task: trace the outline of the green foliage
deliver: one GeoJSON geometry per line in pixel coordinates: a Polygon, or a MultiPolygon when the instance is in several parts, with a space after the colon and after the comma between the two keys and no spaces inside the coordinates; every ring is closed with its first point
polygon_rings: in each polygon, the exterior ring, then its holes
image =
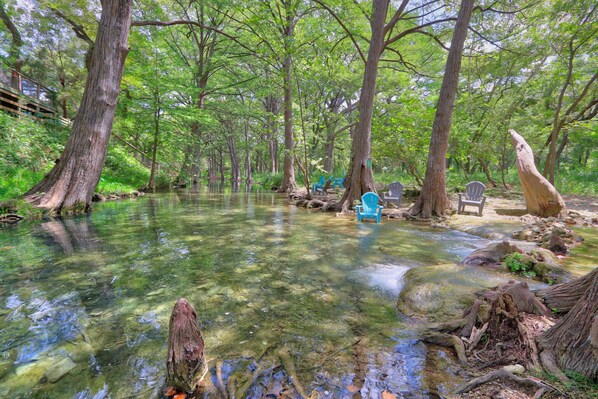
{"type": "Polygon", "coordinates": [[[523,254],[518,253],[514,253],[508,255],[504,258],[503,263],[509,270],[517,274],[519,274],[529,278],[533,278],[537,275],[533,269],[533,262],[531,259],[527,259],[523,254]]]}
{"type": "Polygon", "coordinates": [[[100,180],[96,189],[97,192],[104,194],[114,193],[118,194],[130,192],[146,185],[149,179],[149,169],[144,166],[127,152],[123,147],[117,146],[110,146],[108,150],[105,163],[100,180]]]}
{"type": "Polygon", "coordinates": [[[63,144],[66,140],[69,130],[55,125],[37,123],[27,118],[17,118],[0,111],[0,113],[0,155],[0,200],[14,198],[22,195],[37,182],[50,170],[63,148],[63,144]]]}
{"type": "Polygon", "coordinates": [[[282,173],[278,173],[274,174],[270,173],[257,173],[253,175],[253,177],[255,182],[262,185],[267,188],[278,187],[282,184],[283,177],[282,173]]]}
{"type": "Polygon", "coordinates": [[[570,371],[565,371],[564,373],[571,381],[567,384],[563,384],[555,375],[544,373],[538,376],[541,379],[549,382],[556,387],[562,392],[567,392],[566,398],[585,399],[598,399],[598,384],[590,380],[578,373],[570,371]]]}
{"type": "MultiPolygon", "coordinates": [[[[44,175],[50,171],[56,159],[60,157],[64,145],[70,133],[70,129],[54,125],[39,123],[27,118],[16,118],[0,111],[0,140],[3,144],[0,149],[0,200],[5,200],[18,198],[42,179],[44,175]]],[[[107,153],[106,162],[97,190],[103,194],[129,192],[147,184],[149,177],[149,170],[127,152],[123,147],[110,145],[107,153]]],[[[17,209],[22,213],[30,213],[21,201],[17,209]]]]}

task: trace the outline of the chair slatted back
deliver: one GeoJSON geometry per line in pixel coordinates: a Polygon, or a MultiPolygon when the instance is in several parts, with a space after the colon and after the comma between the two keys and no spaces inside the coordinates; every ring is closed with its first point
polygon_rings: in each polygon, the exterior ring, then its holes
{"type": "Polygon", "coordinates": [[[475,182],[471,182],[466,185],[466,197],[468,200],[479,201],[481,200],[485,191],[486,187],[484,184],[478,181],[473,181],[475,182]]]}
{"type": "Polygon", "coordinates": [[[365,213],[375,213],[379,202],[379,197],[376,193],[372,192],[368,192],[362,195],[362,202],[364,209],[365,213]]]}
{"type": "Polygon", "coordinates": [[[399,182],[394,182],[388,185],[389,195],[391,197],[401,197],[403,193],[404,186],[399,182]]]}

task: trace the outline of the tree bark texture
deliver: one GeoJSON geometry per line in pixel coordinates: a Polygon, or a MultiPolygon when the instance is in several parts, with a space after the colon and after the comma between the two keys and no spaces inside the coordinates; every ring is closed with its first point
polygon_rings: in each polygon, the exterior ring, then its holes
{"type": "Polygon", "coordinates": [[[128,50],[128,38],[131,19],[131,0],[104,0],[91,64],[80,108],[74,121],[71,135],[59,160],[52,170],[37,184],[25,194],[26,199],[39,207],[60,213],[61,209],[82,205],[89,211],[93,194],[100,177],[106,154],[107,147],[112,127],[125,60],[128,50]]]}
{"type": "Polygon", "coordinates": [[[284,140],[285,146],[284,151],[283,180],[278,192],[289,192],[295,190],[297,186],[294,173],[294,148],[295,144],[293,132],[292,90],[291,74],[292,64],[291,56],[287,53],[283,63],[284,85],[284,121],[285,131],[284,140]]]}
{"type": "Polygon", "coordinates": [[[556,359],[557,365],[563,370],[570,370],[582,374],[587,378],[593,381],[598,381],[598,328],[597,324],[598,316],[598,268],[582,279],[589,283],[583,295],[565,316],[553,327],[541,335],[538,339],[540,348],[549,354],[549,358],[556,359]]]}
{"type": "Polygon", "coordinates": [[[463,51],[468,28],[472,13],[474,0],[462,0],[449,51],[435,116],[429,149],[427,165],[423,188],[419,197],[409,212],[413,215],[420,215],[424,218],[430,218],[432,214],[441,215],[451,206],[446,190],[446,158],[455,99],[457,91],[463,51]]]}
{"type": "Polygon", "coordinates": [[[552,184],[539,173],[534,163],[534,159],[532,150],[523,137],[511,129],[509,132],[511,136],[512,143],[515,149],[517,158],[516,163],[520,180],[526,203],[527,210],[529,213],[543,217],[565,217],[567,214],[566,206],[563,200],[552,184]]]}
{"type": "Polygon", "coordinates": [[[239,160],[236,148],[236,144],[235,139],[233,135],[227,135],[227,144],[229,152],[231,163],[231,180],[236,181],[240,181],[240,167],[239,160]]]}
{"type": "Polygon", "coordinates": [[[167,360],[167,380],[168,384],[187,393],[192,393],[196,391],[200,382],[206,371],[207,367],[204,355],[204,343],[197,320],[196,312],[192,305],[184,298],[180,298],[176,303],[173,309],[170,320],[169,329],[167,360]]]}
{"type": "Polygon", "coordinates": [[[582,297],[593,282],[596,274],[598,274],[598,269],[595,269],[594,271],[580,278],[575,279],[569,282],[556,285],[537,291],[536,295],[544,301],[544,303],[556,313],[564,313],[569,312],[582,297]]]}
{"type": "Polygon", "coordinates": [[[362,195],[367,192],[376,192],[372,169],[367,167],[366,162],[371,156],[371,129],[376,89],[376,81],[379,61],[384,48],[384,26],[389,3],[389,0],[374,0],[371,27],[372,32],[359,102],[359,120],[353,135],[352,144],[352,154],[345,182],[345,191],[337,206],[345,213],[352,205],[354,200],[360,200],[362,195]]]}
{"type": "Polygon", "coordinates": [[[268,135],[268,143],[270,159],[270,172],[274,174],[278,172],[278,136],[279,128],[276,119],[280,111],[279,99],[272,95],[266,97],[263,103],[267,113],[268,135]]]}
{"type": "Polygon", "coordinates": [[[249,119],[245,119],[244,125],[245,151],[245,160],[244,164],[245,168],[245,180],[248,184],[252,182],[251,158],[250,152],[249,137],[249,119]]]}

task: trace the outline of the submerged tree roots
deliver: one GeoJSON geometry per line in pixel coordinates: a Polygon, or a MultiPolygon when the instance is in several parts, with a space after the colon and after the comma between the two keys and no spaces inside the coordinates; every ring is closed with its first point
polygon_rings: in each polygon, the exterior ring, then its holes
{"type": "Polygon", "coordinates": [[[519,384],[536,388],[535,399],[554,389],[549,384],[532,377],[525,378],[517,376],[509,369],[495,369],[499,367],[523,362],[526,369],[538,372],[545,370],[563,381],[568,381],[561,369],[574,371],[595,382],[598,377],[598,268],[584,277],[537,292],[544,303],[528,289],[527,284],[511,281],[494,289],[481,292],[478,299],[464,314],[462,319],[432,327],[423,337],[423,341],[453,348],[461,362],[479,371],[488,369],[493,370],[482,377],[476,378],[459,388],[458,393],[463,393],[496,379],[507,379],[519,384]],[[543,303],[559,307],[558,311],[567,313],[561,320],[555,320],[552,313],[543,303]]]}

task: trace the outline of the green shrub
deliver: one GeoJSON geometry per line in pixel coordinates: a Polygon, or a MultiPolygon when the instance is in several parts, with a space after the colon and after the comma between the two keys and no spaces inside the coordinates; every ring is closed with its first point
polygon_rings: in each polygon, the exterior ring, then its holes
{"type": "Polygon", "coordinates": [[[533,261],[522,254],[518,253],[514,253],[508,255],[504,258],[503,263],[509,270],[513,272],[524,276],[530,278],[536,277],[536,273],[533,269],[533,261]]]}
{"type": "Polygon", "coordinates": [[[269,189],[273,187],[280,187],[282,183],[283,178],[283,174],[284,173],[280,172],[275,174],[269,173],[254,173],[253,177],[254,181],[260,184],[269,189]]]}

